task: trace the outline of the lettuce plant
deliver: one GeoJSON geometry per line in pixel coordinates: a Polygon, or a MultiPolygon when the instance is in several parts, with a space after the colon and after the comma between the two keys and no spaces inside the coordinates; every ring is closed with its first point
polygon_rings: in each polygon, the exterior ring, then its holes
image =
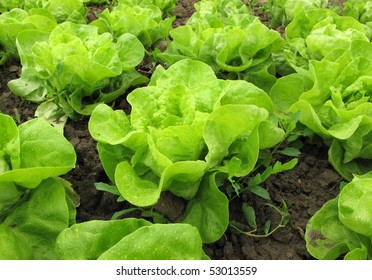
{"type": "Polygon", "coordinates": [[[57,24],[52,14],[47,11],[43,9],[33,9],[27,12],[21,9],[15,8],[8,12],[5,12],[0,15],[0,45],[3,49],[0,53],[0,65],[12,60],[18,58],[16,43],[16,38],[18,34],[22,31],[30,29],[34,29],[46,32],[51,32],[57,24]]]}
{"type": "Polygon", "coordinates": [[[281,24],[288,25],[294,18],[297,14],[304,10],[312,9],[317,8],[326,8],[328,4],[328,0],[269,0],[267,4],[271,16],[271,20],[276,24],[281,24]]]}
{"type": "Polygon", "coordinates": [[[206,63],[211,66],[218,76],[223,76],[230,75],[231,77],[243,79],[253,83],[266,90],[270,88],[275,81],[274,72],[271,68],[272,64],[271,54],[281,49],[283,45],[283,41],[279,33],[266,27],[256,18],[250,15],[248,8],[239,1],[216,1],[207,0],[196,3],[196,7],[197,11],[189,20],[185,26],[181,26],[171,31],[170,34],[172,40],[164,53],[158,53],[157,56],[160,60],[170,65],[182,59],[189,58],[195,59],[206,63]]]}
{"type": "Polygon", "coordinates": [[[287,45],[286,58],[297,71],[301,71],[301,68],[307,69],[310,60],[321,60],[330,52],[336,49],[347,49],[354,40],[362,40],[369,41],[364,28],[362,24],[352,17],[340,16],[334,12],[328,9],[312,9],[301,11],[286,28],[285,32],[287,45]]]}
{"type": "Polygon", "coordinates": [[[115,111],[106,105],[100,105],[95,108],[89,122],[89,130],[92,136],[98,143],[98,152],[104,168],[108,176],[115,184],[122,197],[133,204],[142,207],[152,206],[158,202],[161,192],[169,191],[189,202],[184,214],[183,222],[194,225],[199,229],[203,242],[213,242],[222,236],[228,224],[228,199],[216,186],[216,177],[239,177],[248,175],[255,167],[260,149],[272,147],[283,139],[284,132],[277,127],[276,120],[272,114],[273,104],[268,96],[264,91],[245,81],[218,80],[212,69],[206,64],[193,60],[185,59],[176,63],[166,70],[160,67],[155,72],[148,87],[138,88],[129,94],[127,99],[131,106],[131,113],[128,117],[122,110],[115,111]]]}
{"type": "Polygon", "coordinates": [[[139,6],[154,5],[159,8],[163,13],[164,14],[170,14],[174,9],[177,3],[177,0],[116,0],[119,5],[123,4],[135,6],[139,6]]]}
{"type": "Polygon", "coordinates": [[[74,223],[76,213],[73,201],[77,198],[68,182],[55,176],[64,175],[75,166],[76,157],[73,147],[61,134],[42,119],[34,119],[17,126],[11,117],[0,113],[0,238],[0,259],[55,259],[54,243],[59,232],[74,223]]]}
{"type": "Polygon", "coordinates": [[[350,0],[349,0],[344,3],[344,10],[343,12],[344,16],[350,16],[356,19],[363,24],[366,30],[366,34],[370,35],[368,36],[371,41],[372,37],[372,4],[370,1],[350,0]]]}
{"type": "MultiPolygon", "coordinates": [[[[99,27],[99,33],[110,32],[116,38],[117,38],[126,33],[136,35],[145,47],[149,47],[155,44],[159,40],[164,38],[167,36],[175,17],[163,19],[163,11],[157,6],[152,3],[154,1],[131,1],[128,0],[124,1],[119,1],[119,4],[115,6],[111,11],[109,9],[105,9],[102,13],[98,14],[98,19],[92,22],[91,25],[99,27]]],[[[168,0],[164,2],[171,4],[168,0]]],[[[165,4],[164,9],[167,7],[165,4]]]]}
{"type": "Polygon", "coordinates": [[[361,260],[372,259],[372,229],[371,225],[372,215],[371,203],[372,195],[372,171],[362,176],[355,176],[352,181],[343,187],[338,197],[326,203],[310,220],[306,228],[306,232],[305,237],[307,249],[311,255],[318,259],[335,259],[342,257],[345,259],[356,259],[361,260]]]}
{"type": "Polygon", "coordinates": [[[56,241],[56,251],[60,259],[105,260],[181,260],[199,260],[208,258],[203,251],[201,238],[196,228],[187,224],[154,224],[142,219],[127,218],[122,220],[101,221],[97,220],[76,224],[67,229],[63,230],[59,235],[56,241]]]}
{"type": "Polygon", "coordinates": [[[43,9],[51,13],[54,17],[58,23],[66,21],[71,21],[77,23],[86,23],[86,16],[87,10],[84,5],[85,0],[0,0],[0,12],[5,12],[15,8],[19,8],[28,11],[31,9],[38,8],[43,9]]]}
{"type": "Polygon", "coordinates": [[[126,92],[127,88],[136,84],[146,82],[147,78],[140,75],[134,68],[142,61],[144,54],[144,49],[142,44],[134,35],[126,33],[114,40],[110,34],[106,33],[99,35],[97,27],[68,22],[64,22],[53,29],[51,33],[34,30],[25,30],[18,35],[17,46],[22,65],[22,72],[20,78],[9,82],[8,85],[12,92],[26,100],[41,103],[37,110],[36,115],[47,119],[56,126],[62,126],[68,117],[76,118],[77,114],[90,114],[93,108],[97,103],[110,102],[126,92]]]}
{"type": "Polygon", "coordinates": [[[310,70],[301,74],[292,74],[279,80],[271,92],[271,96],[276,107],[276,111],[283,116],[288,112],[293,113],[301,111],[300,121],[314,132],[323,138],[326,144],[330,146],[329,159],[336,170],[347,180],[352,180],[352,174],[363,174],[372,169],[372,152],[371,148],[372,118],[371,88],[372,82],[372,48],[371,43],[363,40],[354,40],[347,50],[337,49],[333,50],[321,61],[310,61],[310,70]]]}

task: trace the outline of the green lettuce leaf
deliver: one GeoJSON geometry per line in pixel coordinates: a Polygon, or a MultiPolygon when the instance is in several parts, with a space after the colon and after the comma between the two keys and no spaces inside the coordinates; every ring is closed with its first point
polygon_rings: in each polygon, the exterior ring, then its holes
{"type": "Polygon", "coordinates": [[[202,248],[202,242],[198,231],[196,228],[186,224],[155,224],[148,226],[142,227],[122,239],[114,246],[102,254],[99,258],[99,260],[121,259],[125,260],[172,260],[170,259],[177,260],[198,260],[207,258],[202,248]]]}
{"type": "Polygon", "coordinates": [[[45,10],[41,9],[34,9],[27,12],[21,9],[15,8],[8,12],[2,13],[0,16],[0,45],[3,50],[0,54],[0,65],[4,63],[13,59],[18,59],[19,57],[17,50],[16,41],[17,37],[22,31],[31,29],[49,33],[57,24],[52,14],[45,10]]]}
{"type": "Polygon", "coordinates": [[[0,114],[0,121],[8,125],[2,128],[7,129],[7,133],[4,133],[5,138],[2,137],[0,149],[0,161],[5,160],[8,167],[0,173],[0,182],[13,182],[27,188],[34,188],[38,186],[42,180],[67,173],[75,166],[76,156],[72,145],[56,130],[47,123],[41,119],[34,119],[24,123],[18,127],[18,134],[15,130],[16,126],[12,121],[10,117],[0,114]],[[12,138],[8,137],[12,135],[12,138]]]}
{"type": "Polygon", "coordinates": [[[71,201],[66,194],[66,190],[69,186],[69,183],[59,178],[50,178],[45,180],[36,188],[30,191],[25,197],[24,202],[10,211],[0,225],[1,245],[0,259],[34,259],[38,260],[47,259],[58,259],[54,247],[56,239],[59,233],[70,226],[71,220],[75,220],[76,213],[73,206],[71,208],[71,201]]]}
{"type": "Polygon", "coordinates": [[[129,218],[129,219],[120,220],[104,221],[97,220],[89,221],[73,225],[71,227],[64,230],[59,234],[56,243],[56,251],[59,258],[66,260],[76,259],[85,260],[95,260],[106,251],[119,242],[124,237],[132,233],[142,227],[151,225],[151,223],[140,219],[129,218]]]}
{"type": "Polygon", "coordinates": [[[195,198],[189,202],[186,208],[184,218],[182,222],[190,224],[198,228],[199,231],[202,238],[203,243],[211,243],[216,241],[223,235],[227,228],[229,220],[228,201],[227,197],[219,190],[215,182],[216,173],[204,176],[198,192],[195,198]]]}
{"type": "Polygon", "coordinates": [[[339,196],[326,203],[310,220],[306,228],[305,240],[307,248],[310,254],[319,259],[335,259],[344,256],[344,259],[354,260],[371,259],[372,255],[371,244],[371,227],[370,222],[372,213],[371,208],[371,199],[372,173],[370,172],[360,176],[355,176],[350,183],[346,184],[340,192],[339,196]]]}

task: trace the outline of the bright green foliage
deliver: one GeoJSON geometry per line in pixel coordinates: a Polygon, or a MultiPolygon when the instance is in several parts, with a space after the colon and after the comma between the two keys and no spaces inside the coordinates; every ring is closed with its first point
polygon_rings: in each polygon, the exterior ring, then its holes
{"type": "Polygon", "coordinates": [[[367,34],[368,34],[371,41],[372,37],[372,2],[370,1],[358,0],[349,0],[344,3],[344,16],[350,16],[356,19],[363,24],[367,34]]]}
{"type": "Polygon", "coordinates": [[[157,55],[158,58],[170,65],[182,59],[189,58],[199,60],[204,62],[211,66],[217,75],[222,76],[226,73],[231,73],[231,75],[251,82],[266,90],[270,88],[275,81],[274,72],[269,69],[272,64],[271,55],[272,53],[281,49],[283,45],[283,41],[279,33],[266,27],[256,18],[250,15],[248,8],[239,1],[216,1],[206,0],[198,2],[195,6],[197,11],[189,20],[185,26],[181,26],[171,31],[172,41],[165,52],[157,55]]]}
{"type": "MultiPolygon", "coordinates": [[[[133,1],[125,0],[127,1],[119,1],[119,5],[115,6],[112,10],[106,9],[98,15],[99,18],[90,24],[99,28],[99,33],[110,32],[116,39],[125,33],[129,33],[137,36],[144,46],[149,47],[157,42],[158,40],[166,37],[171,27],[172,23],[175,18],[167,18],[163,19],[163,15],[164,11],[150,0],[146,1],[141,0],[133,1]]],[[[157,2],[164,2],[162,6],[165,9],[169,8],[173,5],[172,1],[154,1],[157,2]]]]}
{"type": "Polygon", "coordinates": [[[124,5],[139,6],[154,5],[157,7],[165,14],[171,13],[174,9],[176,5],[177,1],[178,0],[119,0],[117,1],[119,5],[124,4],[124,5]]]}
{"type": "Polygon", "coordinates": [[[343,50],[348,49],[352,41],[361,40],[369,41],[362,24],[355,19],[350,17],[340,16],[328,9],[311,9],[300,12],[286,28],[285,32],[288,49],[285,54],[287,59],[292,66],[299,71],[298,67],[308,69],[309,60],[322,60],[329,53],[338,49],[343,50]]]}
{"type": "Polygon", "coordinates": [[[67,181],[55,177],[66,173],[75,166],[76,156],[72,146],[58,131],[41,119],[30,120],[17,127],[12,118],[0,113],[0,238],[0,259],[55,259],[54,244],[56,238],[60,231],[75,222],[76,211],[72,199],[77,198],[67,181]]]}
{"type": "Polygon", "coordinates": [[[72,145],[56,130],[47,123],[41,119],[35,119],[24,123],[17,127],[13,120],[8,116],[0,114],[0,129],[1,133],[0,150],[0,183],[14,183],[26,188],[34,188],[38,186],[42,180],[52,177],[61,175],[66,173],[75,166],[76,156],[72,145]]]}
{"type": "Polygon", "coordinates": [[[272,111],[273,105],[265,92],[245,81],[226,81],[217,79],[212,69],[204,63],[188,59],[179,61],[167,70],[160,68],[155,72],[149,86],[136,89],[128,95],[127,99],[132,108],[131,115],[127,117],[123,111],[114,111],[106,105],[100,105],[94,110],[89,123],[89,130],[94,139],[98,141],[98,150],[104,168],[109,177],[116,185],[121,195],[131,203],[138,206],[150,206],[156,204],[162,191],[169,191],[178,196],[190,201],[186,212],[185,221],[197,226],[201,232],[203,242],[214,242],[224,233],[228,222],[227,199],[217,188],[214,182],[214,172],[218,172],[224,176],[247,176],[256,165],[260,148],[276,145],[284,136],[284,132],[277,127],[272,111]],[[265,141],[267,133],[277,136],[265,141]],[[229,166],[233,163],[235,167],[233,174],[229,166]]]}
{"type": "MultiPolygon", "coordinates": [[[[59,233],[75,222],[76,211],[73,203],[71,199],[67,194],[66,190],[71,190],[68,182],[59,178],[50,178],[45,180],[36,188],[22,193],[22,197],[12,208],[7,211],[0,213],[0,249],[0,259],[34,259],[38,260],[45,259],[58,259],[54,247],[55,241],[59,233]]],[[[0,183],[2,194],[4,184],[0,183]]]]}
{"type": "Polygon", "coordinates": [[[34,30],[27,30],[20,33],[17,39],[17,46],[23,67],[21,77],[8,83],[9,88],[17,95],[24,99],[39,103],[41,103],[35,114],[46,119],[58,126],[63,125],[67,116],[72,118],[76,117],[76,112],[89,115],[97,103],[109,102],[122,95],[129,86],[147,81],[147,79],[140,75],[134,68],[142,61],[144,54],[143,46],[134,35],[126,33],[114,40],[110,34],[106,33],[99,35],[97,27],[66,22],[59,25],[50,33],[34,30]],[[85,99],[93,99],[89,104],[85,104],[85,99]]]}
{"type": "Polygon", "coordinates": [[[272,23],[277,24],[282,24],[286,25],[290,23],[297,14],[304,10],[314,9],[319,8],[326,8],[327,4],[328,4],[328,0],[269,0],[267,4],[269,8],[269,12],[270,12],[272,23]]]}
{"type": "Polygon", "coordinates": [[[30,29],[34,29],[46,32],[50,32],[57,24],[53,16],[47,10],[41,9],[33,9],[28,12],[17,8],[10,10],[10,12],[6,12],[0,15],[0,45],[4,49],[0,53],[0,65],[4,63],[13,59],[18,58],[18,55],[16,45],[16,38],[18,34],[22,31],[30,29]]]}
{"type": "Polygon", "coordinates": [[[354,40],[347,50],[337,49],[333,50],[321,61],[311,61],[309,71],[302,74],[293,74],[280,79],[271,92],[271,96],[278,112],[289,112],[293,113],[300,111],[300,121],[321,137],[331,146],[329,154],[330,161],[338,172],[347,180],[351,180],[352,173],[361,174],[365,173],[372,169],[371,137],[372,129],[372,105],[371,101],[372,69],[372,48],[371,43],[363,40],[354,40]],[[287,89],[294,89],[291,96],[287,89]]]}
{"type": "Polygon", "coordinates": [[[86,23],[86,16],[87,10],[84,5],[85,0],[0,0],[0,12],[5,12],[15,8],[19,8],[29,12],[32,9],[39,8],[44,10],[50,12],[58,23],[65,21],[69,21],[77,23],[86,23]]]}
{"type": "Polygon", "coordinates": [[[123,220],[105,221],[91,221],[74,225],[70,228],[63,231],[59,236],[56,243],[56,249],[58,256],[62,259],[89,259],[112,260],[182,260],[198,260],[207,258],[202,248],[202,244],[198,230],[194,227],[187,224],[152,224],[147,221],[139,219],[128,218],[123,220]]]}
{"type": "Polygon", "coordinates": [[[372,214],[372,174],[371,172],[361,176],[357,176],[348,184],[342,189],[338,197],[326,203],[310,220],[307,226],[305,238],[308,250],[315,258],[322,259],[335,259],[344,255],[344,259],[372,259],[372,230],[371,226],[372,214]]]}

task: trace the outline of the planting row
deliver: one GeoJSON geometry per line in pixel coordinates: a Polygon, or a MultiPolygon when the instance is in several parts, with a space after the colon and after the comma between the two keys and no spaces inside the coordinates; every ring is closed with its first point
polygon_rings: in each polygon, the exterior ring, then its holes
{"type": "MultiPolygon", "coordinates": [[[[328,6],[328,1],[267,1],[261,8],[271,16],[271,27],[285,24],[285,35],[266,26],[250,12],[253,8],[239,0],[203,0],[195,4],[196,11],[184,26],[172,29],[172,11],[177,1],[137,0],[112,1],[96,20],[86,23],[85,1],[0,1],[0,44],[2,48],[0,64],[19,59],[22,66],[20,77],[8,83],[10,90],[23,99],[40,104],[35,113],[36,118],[18,126],[9,116],[0,113],[0,186],[2,194],[0,202],[0,259],[207,259],[202,246],[220,239],[229,225],[240,231],[239,226],[229,220],[229,201],[236,196],[249,192],[262,198],[282,216],[279,226],[267,221],[262,231],[267,236],[289,222],[286,202],[279,206],[272,205],[269,193],[261,185],[270,175],[294,168],[302,141],[320,139],[329,149],[329,161],[344,179],[338,197],[325,204],[309,221],[305,236],[308,252],[317,259],[372,259],[372,99],[372,6],[369,1],[346,1],[344,8],[328,6]],[[72,146],[63,136],[63,127],[68,118],[78,121],[82,115],[89,115],[89,132],[97,143],[97,150],[108,180],[97,184],[97,188],[116,194],[119,201],[127,201],[134,207],[118,212],[110,222],[97,220],[77,224],[75,218],[80,199],[68,182],[58,177],[74,168],[76,156],[72,146]],[[178,220],[171,220],[152,210],[165,191],[185,201],[186,205],[178,220]],[[139,218],[116,219],[134,209],[152,213],[152,222],[139,218]],[[124,94],[131,108],[130,113],[113,109],[112,102],[124,94]],[[138,67],[145,60],[153,65],[151,77],[143,75],[138,67]],[[294,158],[284,163],[276,160],[276,154],[283,154],[294,158]]],[[[242,210],[252,235],[260,233],[255,221],[255,208],[244,202],[242,210]]]]}

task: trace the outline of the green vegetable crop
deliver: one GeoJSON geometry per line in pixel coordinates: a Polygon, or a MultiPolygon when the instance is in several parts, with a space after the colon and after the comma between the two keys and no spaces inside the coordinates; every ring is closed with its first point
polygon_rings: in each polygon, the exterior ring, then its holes
{"type": "Polygon", "coordinates": [[[57,24],[52,14],[50,14],[47,10],[41,9],[33,9],[28,12],[17,8],[10,10],[10,12],[6,12],[0,15],[0,45],[4,49],[0,53],[0,65],[18,58],[18,54],[16,44],[16,38],[18,34],[22,31],[30,29],[34,29],[46,32],[50,32],[57,24]]]}
{"type": "Polygon", "coordinates": [[[68,22],[64,22],[56,27],[49,33],[36,30],[24,30],[17,36],[17,46],[22,65],[22,73],[20,78],[9,82],[8,85],[12,92],[26,100],[41,103],[37,110],[36,115],[45,118],[55,125],[62,127],[67,117],[76,118],[76,112],[82,114],[90,114],[92,110],[98,103],[109,102],[124,94],[127,88],[136,84],[146,82],[147,78],[140,75],[134,68],[142,61],[144,54],[144,48],[140,41],[133,35],[128,33],[123,34],[114,41],[113,36],[107,33],[99,34],[97,27],[68,22]]]}
{"type": "Polygon", "coordinates": [[[359,260],[372,259],[372,226],[371,222],[372,218],[372,171],[362,176],[357,176],[349,183],[343,187],[338,197],[326,203],[310,220],[307,226],[305,238],[308,250],[315,258],[322,259],[335,259],[341,257],[345,259],[357,259],[359,260]]]}
{"type": "Polygon", "coordinates": [[[202,242],[199,234],[196,228],[186,224],[152,224],[146,220],[129,218],[128,219],[107,221],[90,221],[74,225],[68,229],[61,232],[56,241],[56,249],[58,256],[62,259],[84,259],[115,260],[119,259],[124,260],[167,260],[171,259],[178,260],[187,259],[194,260],[207,259],[202,247],[202,242]]]}
{"type": "Polygon", "coordinates": [[[273,104],[266,93],[250,83],[243,81],[227,81],[217,79],[212,69],[204,63],[186,59],[176,63],[166,70],[158,68],[152,78],[148,87],[139,88],[130,93],[127,98],[132,108],[130,116],[126,116],[123,111],[114,111],[106,105],[100,105],[93,111],[89,124],[89,130],[94,139],[98,141],[98,150],[104,168],[109,177],[116,185],[121,195],[132,204],[143,207],[156,204],[162,191],[168,191],[189,201],[184,217],[184,222],[197,226],[201,233],[203,242],[212,242],[220,238],[226,229],[228,223],[227,198],[217,187],[215,181],[216,172],[220,176],[245,176],[251,172],[255,166],[258,158],[259,150],[273,146],[282,140],[284,133],[277,125],[275,118],[272,114],[273,104]]]}
{"type": "Polygon", "coordinates": [[[22,70],[19,77],[8,83],[9,89],[23,100],[37,103],[36,118],[17,125],[11,117],[0,113],[0,259],[207,259],[202,244],[215,242],[223,236],[228,226],[248,236],[265,237],[288,224],[291,206],[283,200],[281,206],[269,202],[271,193],[261,184],[271,175],[291,169],[297,164],[303,141],[321,141],[328,149],[329,162],[345,181],[338,196],[324,205],[309,221],[305,236],[307,249],[312,256],[319,259],[372,259],[372,253],[372,42],[372,1],[349,0],[337,7],[327,0],[269,0],[257,10],[258,1],[224,0],[202,0],[195,3],[195,12],[184,25],[173,28],[177,0],[0,0],[0,65],[8,66],[20,60],[22,70]],[[94,220],[75,224],[76,208],[80,200],[68,182],[59,177],[75,167],[76,156],[73,147],[63,136],[63,128],[68,118],[78,122],[80,115],[90,115],[88,130],[97,144],[98,153],[109,182],[96,183],[97,189],[111,192],[131,206],[115,213],[111,221],[94,220]],[[229,221],[229,203],[247,191],[265,200],[264,204],[281,216],[279,223],[260,221],[251,201],[242,201],[242,217],[247,222],[243,227],[240,220],[229,221]],[[184,202],[175,219],[158,211],[166,196],[184,202]],[[101,5],[102,11],[88,24],[87,11],[90,4],[101,5]],[[285,163],[272,161],[276,154],[296,157],[285,163]],[[138,209],[143,219],[132,218],[116,219],[138,209]],[[252,14],[258,11],[272,16],[267,23],[252,14]],[[268,27],[279,25],[286,29],[281,32],[268,27]],[[130,107],[125,112],[119,109],[126,101],[130,107]],[[151,75],[150,79],[140,74],[141,70],[151,75]]]}
{"type": "Polygon", "coordinates": [[[76,155],[71,144],[57,131],[42,119],[35,119],[24,123],[17,127],[12,118],[0,113],[0,238],[0,259],[55,259],[54,243],[59,233],[70,225],[74,223],[76,213],[73,198],[76,202],[77,197],[68,182],[55,176],[65,174],[75,166],[76,155]]]}
{"type": "Polygon", "coordinates": [[[155,1],[157,3],[152,3],[153,1],[147,0],[131,1],[127,0],[125,1],[119,1],[119,5],[115,6],[112,10],[106,9],[98,15],[99,18],[90,24],[99,28],[99,33],[110,32],[116,38],[126,33],[130,33],[136,36],[142,43],[145,47],[149,47],[155,44],[158,40],[163,39],[167,36],[175,17],[163,19],[163,14],[165,13],[174,6],[175,1],[155,1]]]}
{"type": "Polygon", "coordinates": [[[237,0],[233,1],[206,1],[196,3],[197,12],[191,17],[185,26],[181,26],[169,32],[172,38],[172,40],[165,52],[157,55],[158,58],[170,65],[182,59],[189,58],[205,62],[212,67],[218,76],[229,76],[246,80],[268,91],[275,82],[275,71],[271,70],[272,63],[271,54],[279,50],[283,47],[283,41],[279,33],[273,30],[269,29],[249,13],[247,6],[243,5],[241,1],[237,0]]]}

